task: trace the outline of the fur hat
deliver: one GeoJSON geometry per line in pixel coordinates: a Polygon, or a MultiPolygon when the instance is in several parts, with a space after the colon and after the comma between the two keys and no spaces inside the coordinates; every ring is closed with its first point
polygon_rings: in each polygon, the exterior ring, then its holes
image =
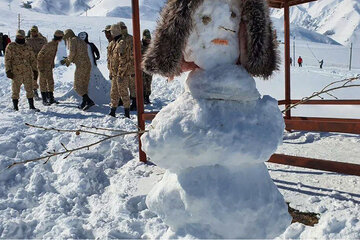
{"type": "Polygon", "coordinates": [[[113,24],[110,29],[111,35],[114,37],[116,37],[122,34],[120,25],[118,24],[113,24]]]}
{"type": "Polygon", "coordinates": [[[75,37],[75,35],[73,31],[74,30],[68,29],[66,30],[65,30],[63,38],[65,40],[71,39],[71,38],[75,37]]]}
{"type": "MultiPolygon", "coordinates": [[[[181,74],[181,62],[183,58],[183,52],[186,46],[188,38],[193,28],[193,15],[197,9],[205,0],[169,0],[162,10],[156,31],[155,30],[154,38],[144,56],[143,69],[147,72],[153,74],[159,74],[165,76],[176,76],[181,74]]],[[[240,2],[238,6],[242,16],[239,28],[239,34],[246,34],[240,38],[246,40],[242,43],[239,36],[239,44],[245,51],[240,53],[238,64],[241,64],[252,76],[260,76],[267,79],[274,71],[278,69],[279,59],[276,38],[269,15],[269,9],[266,0],[237,0],[240,2]]]]}

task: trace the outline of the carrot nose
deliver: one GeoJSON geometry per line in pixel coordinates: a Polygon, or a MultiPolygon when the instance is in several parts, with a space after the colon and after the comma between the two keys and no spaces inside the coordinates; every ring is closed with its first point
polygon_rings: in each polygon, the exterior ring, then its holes
{"type": "Polygon", "coordinates": [[[218,38],[214,39],[211,41],[213,44],[220,45],[228,45],[229,43],[229,41],[225,39],[221,39],[218,38]]]}

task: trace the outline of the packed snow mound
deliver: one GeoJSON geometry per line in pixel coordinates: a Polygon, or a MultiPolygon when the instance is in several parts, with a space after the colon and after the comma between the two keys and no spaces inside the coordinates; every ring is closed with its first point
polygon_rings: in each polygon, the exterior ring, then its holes
{"type": "MultiPolygon", "coordinates": [[[[305,28],[309,30],[318,32],[318,33],[327,35],[336,41],[344,45],[349,45],[352,41],[356,46],[360,46],[360,2],[357,0],[321,0],[323,1],[318,1],[295,6],[290,8],[290,19],[291,23],[305,28]]],[[[278,18],[283,18],[283,10],[278,10],[272,9],[272,16],[278,18]]]]}
{"type": "MultiPolygon", "coordinates": [[[[90,1],[91,9],[87,13],[88,16],[99,16],[118,17],[122,18],[131,19],[132,18],[132,14],[131,1],[129,0],[117,1],[119,0],[101,0],[103,1],[95,0],[90,1]]],[[[167,0],[140,0],[139,2],[140,14],[140,18],[143,20],[156,21],[158,17],[160,10],[166,1],[167,0]]]]}
{"type": "Polygon", "coordinates": [[[272,181],[264,163],[260,163],[240,167],[228,168],[221,166],[205,166],[194,168],[189,168],[177,175],[167,170],[162,180],[151,190],[145,202],[149,209],[157,213],[171,228],[175,232],[185,232],[201,239],[223,238],[227,239],[248,238],[273,238],[279,236],[290,223],[291,218],[287,211],[287,207],[282,196],[272,181]]]}
{"type": "Polygon", "coordinates": [[[89,0],[60,0],[62,1],[54,0],[34,0],[32,4],[33,9],[34,9],[43,13],[59,14],[64,15],[77,14],[82,13],[91,7],[87,4],[91,1],[89,0]]]}

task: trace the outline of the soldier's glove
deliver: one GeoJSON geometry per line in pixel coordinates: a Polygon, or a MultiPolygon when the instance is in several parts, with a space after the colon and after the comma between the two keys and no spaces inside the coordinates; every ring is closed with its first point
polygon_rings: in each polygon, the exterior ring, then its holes
{"type": "Polygon", "coordinates": [[[65,59],[67,58],[64,58],[64,59],[60,61],[60,62],[61,65],[65,65],[66,64],[66,60],[65,59]]]}
{"type": "Polygon", "coordinates": [[[66,66],[69,67],[71,63],[67,58],[65,61],[66,66]]]}
{"type": "Polygon", "coordinates": [[[110,75],[109,74],[109,79],[112,80],[112,76],[110,75]]]}
{"type": "Polygon", "coordinates": [[[14,75],[11,70],[7,71],[6,74],[7,78],[13,79],[14,75]]]}
{"type": "Polygon", "coordinates": [[[34,80],[37,80],[38,78],[38,71],[33,71],[34,80]]]}

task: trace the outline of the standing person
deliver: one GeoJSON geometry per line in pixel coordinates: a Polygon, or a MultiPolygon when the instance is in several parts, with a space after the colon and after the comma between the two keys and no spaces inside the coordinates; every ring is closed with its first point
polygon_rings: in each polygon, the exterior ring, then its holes
{"type": "MultiPolygon", "coordinates": [[[[152,75],[146,74],[148,73],[143,72],[143,78],[144,96],[144,103],[146,104],[150,104],[151,87],[152,79],[152,75]]],[[[151,35],[149,30],[147,29],[143,30],[142,45],[141,51],[143,56],[150,44],[151,39],[151,35]]]]}
{"type": "MultiPolygon", "coordinates": [[[[26,42],[32,49],[35,55],[35,58],[37,58],[37,56],[43,46],[47,43],[47,39],[44,37],[43,37],[41,33],[39,33],[38,27],[34,25],[30,30],[30,36],[26,38],[26,42]]],[[[35,79],[34,82],[33,86],[34,96],[35,100],[40,100],[40,98],[38,94],[38,90],[39,86],[38,83],[38,79],[35,79]]]]}
{"type": "Polygon", "coordinates": [[[88,95],[88,89],[90,77],[91,69],[91,63],[88,54],[87,44],[82,40],[80,38],[76,37],[74,33],[71,29],[67,29],[64,34],[63,38],[67,43],[69,49],[69,53],[68,57],[61,61],[61,64],[65,65],[68,67],[72,62],[75,63],[76,67],[74,79],[74,89],[78,95],[82,96],[82,102],[79,106],[79,108],[85,111],[95,104],[88,95]]]}
{"type": "Polygon", "coordinates": [[[80,32],[78,35],[79,38],[89,45],[91,53],[91,57],[90,59],[96,67],[97,65],[97,60],[101,59],[100,58],[100,54],[98,49],[94,43],[90,42],[89,43],[88,37],[88,33],[86,32],[80,32]]]}
{"type": "Polygon", "coordinates": [[[292,66],[292,58],[290,56],[290,66],[292,66]]]}
{"type": "Polygon", "coordinates": [[[9,35],[3,35],[3,49],[6,53],[6,49],[7,45],[11,43],[11,39],[7,36],[9,35]]]}
{"type": "Polygon", "coordinates": [[[14,110],[18,112],[18,107],[19,97],[21,85],[24,85],[26,93],[26,97],[28,98],[29,108],[37,112],[41,111],[34,107],[33,79],[36,79],[38,75],[35,56],[30,46],[25,43],[25,34],[24,30],[18,30],[16,33],[16,38],[15,42],[8,45],[6,49],[5,60],[5,66],[6,74],[8,78],[12,79],[12,98],[14,110]]]}
{"type": "Polygon", "coordinates": [[[298,61],[299,68],[300,67],[302,67],[303,59],[302,60],[301,56],[299,56],[298,61]]]}
{"type": "Polygon", "coordinates": [[[130,109],[131,111],[135,111],[137,110],[136,101],[136,97],[135,76],[134,60],[133,49],[133,36],[129,34],[128,33],[127,27],[124,22],[119,22],[118,25],[120,25],[121,29],[122,39],[125,41],[126,45],[127,53],[126,51],[127,60],[129,64],[127,69],[124,73],[124,77],[129,79],[129,83],[130,97],[131,101],[131,105],[130,109]]]}
{"type": "Polygon", "coordinates": [[[3,52],[5,51],[3,41],[4,41],[3,38],[3,33],[0,32],[0,56],[3,56],[3,52]]]}
{"type": "Polygon", "coordinates": [[[116,110],[119,104],[119,99],[122,99],[124,110],[125,117],[130,118],[130,100],[128,88],[129,84],[129,78],[125,76],[126,70],[128,66],[127,56],[126,53],[127,53],[126,49],[127,45],[122,38],[121,29],[120,25],[115,24],[111,26],[111,33],[114,39],[109,43],[108,50],[108,66],[110,74],[111,84],[111,91],[110,95],[111,99],[111,109],[109,115],[115,117],[116,115],[116,110]]]}
{"type": "Polygon", "coordinates": [[[38,54],[37,61],[37,65],[39,73],[40,89],[41,92],[43,105],[49,106],[54,103],[59,104],[54,98],[54,93],[53,95],[54,89],[53,68],[55,67],[54,62],[56,56],[58,45],[62,40],[64,33],[58,29],[54,34],[53,40],[44,45],[38,54]]]}
{"type": "Polygon", "coordinates": [[[111,29],[111,25],[107,25],[103,31],[101,31],[105,33],[105,37],[106,37],[109,43],[113,40],[113,37],[112,37],[110,29],[111,29]]]}
{"type": "Polygon", "coordinates": [[[320,62],[319,60],[320,68],[321,69],[322,69],[324,61],[323,62],[323,58],[320,62]]]}

